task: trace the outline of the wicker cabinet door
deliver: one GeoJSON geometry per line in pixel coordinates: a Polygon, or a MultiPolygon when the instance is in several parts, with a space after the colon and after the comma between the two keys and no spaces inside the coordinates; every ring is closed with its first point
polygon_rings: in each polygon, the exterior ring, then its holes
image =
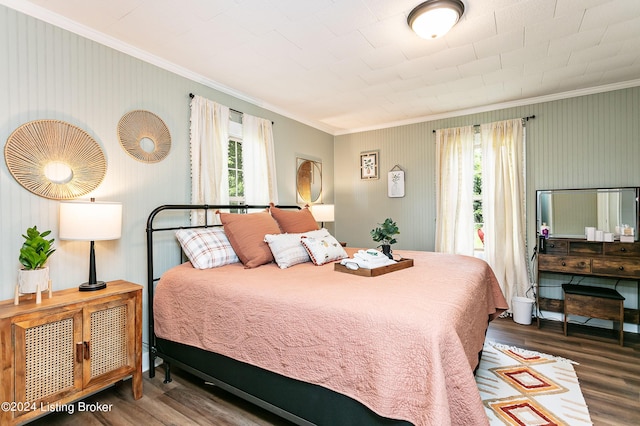
{"type": "Polygon", "coordinates": [[[123,377],[133,372],[135,368],[135,298],[130,294],[125,294],[114,300],[104,303],[87,306],[84,311],[84,325],[83,329],[85,346],[83,377],[84,387],[103,386],[105,382],[112,382],[114,377],[123,377]]]}
{"type": "Polygon", "coordinates": [[[82,309],[68,311],[55,311],[49,314],[38,313],[24,316],[13,324],[13,330],[15,354],[15,402],[25,410],[14,412],[15,417],[37,410],[74,393],[82,390],[82,355],[77,353],[76,346],[82,342],[82,309]]]}

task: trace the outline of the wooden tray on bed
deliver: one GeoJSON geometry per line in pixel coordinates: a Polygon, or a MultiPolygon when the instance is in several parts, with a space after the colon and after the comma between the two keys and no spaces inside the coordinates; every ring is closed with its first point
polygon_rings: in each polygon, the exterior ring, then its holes
{"type": "Polygon", "coordinates": [[[366,269],[362,268],[355,270],[348,269],[345,265],[343,265],[338,262],[334,264],[334,270],[345,273],[361,276],[369,277],[373,277],[396,271],[412,267],[414,263],[413,259],[401,258],[403,259],[398,260],[397,263],[381,267],[370,269],[366,269]]]}

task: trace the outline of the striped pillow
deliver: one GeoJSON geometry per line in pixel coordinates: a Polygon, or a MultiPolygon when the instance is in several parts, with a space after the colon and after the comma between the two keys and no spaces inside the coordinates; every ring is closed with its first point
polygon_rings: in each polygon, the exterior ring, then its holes
{"type": "Polygon", "coordinates": [[[303,233],[283,234],[269,234],[265,235],[265,242],[267,242],[277,264],[282,269],[301,263],[309,262],[311,260],[306,250],[301,242],[301,237],[325,237],[331,234],[325,229],[303,233]]]}
{"type": "Polygon", "coordinates": [[[176,231],[176,236],[181,245],[183,250],[191,262],[194,268],[199,269],[204,269],[213,268],[239,262],[239,260],[222,228],[221,227],[209,228],[183,229],[176,231]]]}

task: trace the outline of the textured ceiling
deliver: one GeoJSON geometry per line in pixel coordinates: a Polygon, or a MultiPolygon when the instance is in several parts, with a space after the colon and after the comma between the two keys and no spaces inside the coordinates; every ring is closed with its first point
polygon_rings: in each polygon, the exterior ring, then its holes
{"type": "Polygon", "coordinates": [[[467,10],[458,24],[443,38],[427,41],[416,36],[406,25],[407,14],[422,0],[20,0],[1,0],[4,4],[96,39],[126,51],[139,51],[141,55],[188,71],[207,84],[334,134],[425,120],[512,105],[553,97],[558,98],[613,88],[640,86],[640,0],[463,0],[467,10]]]}

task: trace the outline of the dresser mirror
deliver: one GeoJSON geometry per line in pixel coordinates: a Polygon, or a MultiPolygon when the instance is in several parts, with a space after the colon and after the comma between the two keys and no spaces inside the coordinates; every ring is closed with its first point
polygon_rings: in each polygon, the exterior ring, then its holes
{"type": "Polygon", "coordinates": [[[616,233],[616,228],[626,224],[635,229],[635,240],[638,241],[638,230],[640,219],[640,187],[624,187],[620,188],[565,189],[553,190],[537,190],[537,209],[536,224],[539,232],[544,222],[549,228],[549,236],[555,238],[585,238],[585,227],[594,227],[605,232],[616,233]]]}
{"type": "Polygon", "coordinates": [[[310,204],[319,202],[322,189],[322,162],[303,158],[297,158],[296,177],[297,198],[299,202],[310,204]]]}

